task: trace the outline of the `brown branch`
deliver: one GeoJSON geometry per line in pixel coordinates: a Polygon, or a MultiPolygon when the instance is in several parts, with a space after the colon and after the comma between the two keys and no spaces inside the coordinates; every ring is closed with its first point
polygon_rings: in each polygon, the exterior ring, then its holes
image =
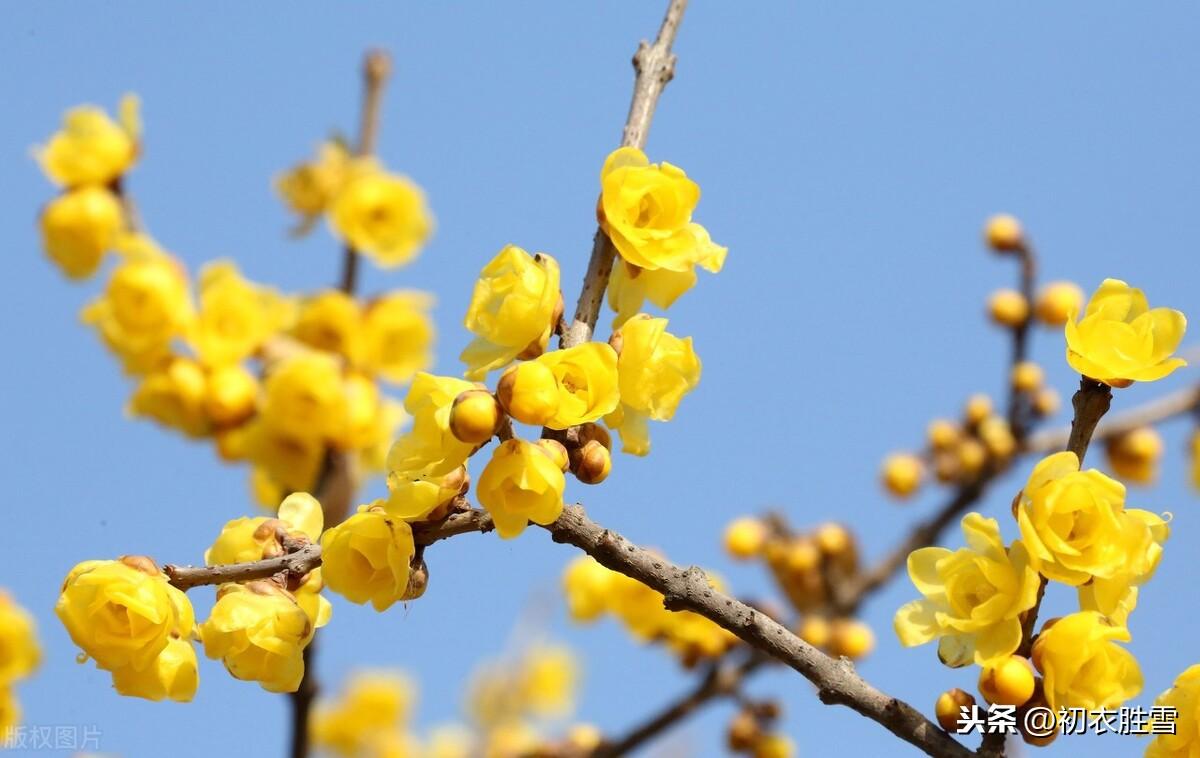
{"type": "Polygon", "coordinates": [[[1080,388],[1074,395],[1072,400],[1074,415],[1067,444],[1067,450],[1076,454],[1081,465],[1082,464],[1094,432],[1100,419],[1109,409],[1112,398],[1111,387],[1083,376],[1080,382],[1080,388]]]}
{"type": "MultiPolygon", "coordinates": [[[[1152,425],[1190,412],[1200,407],[1200,384],[1167,394],[1139,406],[1115,415],[1095,428],[1093,439],[1104,440],[1144,426],[1152,425]]],[[[1066,426],[1042,432],[1029,436],[1023,450],[1034,453],[1047,453],[1065,448],[1070,440],[1071,426],[1066,426]]]]}
{"type": "Polygon", "coordinates": [[[737,665],[725,662],[718,663],[709,669],[705,676],[691,689],[659,711],[630,730],[622,737],[605,741],[591,752],[589,758],[618,758],[627,754],[666,731],[716,699],[735,696],[739,693],[741,683],[768,660],[765,656],[753,654],[737,665]]]}
{"type": "MultiPolygon", "coordinates": [[[[659,98],[668,82],[673,78],[676,59],[671,50],[689,0],[671,0],[654,44],[642,41],[632,60],[636,73],[633,94],[622,137],[622,146],[643,148],[659,98]]],[[[572,323],[563,333],[560,344],[564,349],[589,341],[595,327],[613,265],[616,252],[611,242],[602,230],[597,230],[591,254],[572,323]]]]}
{"type": "Polygon", "coordinates": [[[878,690],[858,676],[848,658],[836,660],[822,653],[761,612],[712,588],[701,570],[694,567],[685,569],[637,546],[591,521],[580,506],[568,504],[557,521],[545,527],[555,541],[572,544],[588,553],[604,566],[637,580],[664,595],[666,607],[671,610],[688,610],[699,614],[733,633],[755,649],[790,666],[815,684],[822,703],[844,705],[880,724],[897,736],[933,756],[971,756],[972,752],[960,744],[911,706],[878,690]]]}
{"type": "MultiPolygon", "coordinates": [[[[1010,373],[1006,380],[1009,387],[1008,403],[1006,417],[1013,434],[1018,440],[1023,439],[1025,432],[1025,419],[1023,410],[1029,406],[1024,395],[1017,387],[1012,379],[1012,370],[1025,361],[1028,353],[1028,337],[1033,317],[1030,311],[1024,320],[1012,329],[1012,350],[1010,364],[1010,373]]],[[[1031,312],[1033,302],[1036,271],[1036,257],[1033,247],[1027,240],[1023,239],[1014,252],[1018,257],[1020,269],[1019,280],[1019,290],[1031,312]]]]}
{"type": "MultiPolygon", "coordinates": [[[[380,117],[380,108],[383,90],[392,69],[391,59],[387,52],[382,50],[369,50],[364,58],[363,67],[364,93],[360,118],[358,139],[355,149],[356,155],[360,157],[369,156],[375,152],[378,136],[380,117]]],[[[357,287],[359,264],[359,254],[348,244],[344,249],[343,264],[340,278],[339,289],[348,294],[353,294],[357,287]]]]}

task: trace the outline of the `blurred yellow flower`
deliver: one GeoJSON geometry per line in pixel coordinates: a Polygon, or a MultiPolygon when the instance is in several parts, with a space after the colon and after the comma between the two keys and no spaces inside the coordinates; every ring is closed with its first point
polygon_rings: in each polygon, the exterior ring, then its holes
{"type": "Polygon", "coordinates": [[[47,144],[35,152],[48,178],[57,183],[69,187],[84,185],[107,185],[127,171],[138,158],[140,133],[139,104],[137,96],[125,94],[119,105],[119,123],[115,122],[100,108],[88,105],[74,107],[66,113],[61,130],[55,133],[47,144]]]}
{"type": "Polygon", "coordinates": [[[119,201],[107,188],[95,186],[84,186],[64,193],[49,202],[42,211],[40,221],[43,246],[49,258],[70,278],[77,279],[89,277],[95,273],[103,261],[106,252],[112,249],[123,224],[123,214],[119,201]]]}
{"type": "Polygon", "coordinates": [[[32,615],[17,603],[7,592],[0,590],[0,687],[4,687],[19,679],[27,677],[40,665],[41,651],[36,634],[36,626],[32,615]]]}
{"type": "Polygon", "coordinates": [[[1116,708],[1140,692],[1144,683],[1138,663],[1131,653],[1113,642],[1130,640],[1128,631],[1095,611],[1082,611],[1046,623],[1034,643],[1032,657],[1035,665],[1043,675],[1043,690],[1049,707],[1056,711],[1061,708],[1084,708],[1090,711],[1102,708],[1116,708]]]}
{"type": "Polygon", "coordinates": [[[305,435],[294,435],[257,419],[245,426],[240,443],[246,458],[254,464],[257,478],[255,485],[266,499],[260,499],[266,507],[274,507],[283,491],[308,491],[314,489],[326,452],[326,446],[321,440],[305,435]],[[267,487],[268,482],[274,486],[267,487]]]}
{"type": "Polygon", "coordinates": [[[1154,701],[1154,705],[1166,709],[1174,709],[1174,718],[1168,718],[1167,730],[1155,729],[1153,741],[1147,748],[1143,758],[1190,758],[1200,752],[1200,665],[1192,665],[1175,679],[1171,688],[1160,694],[1154,701]]]}
{"type": "Polygon", "coordinates": [[[1126,481],[1137,484],[1151,484],[1155,480],[1165,445],[1160,435],[1153,427],[1144,426],[1108,438],[1104,447],[1110,467],[1118,477],[1126,481]]]}
{"type": "Polygon", "coordinates": [[[329,220],[336,233],[358,252],[370,258],[380,267],[389,268],[403,265],[411,261],[432,233],[433,220],[421,189],[406,177],[389,174],[375,167],[365,167],[355,171],[334,197],[329,212],[329,220]]]}
{"type": "Polygon", "coordinates": [[[549,455],[536,445],[514,437],[497,445],[477,484],[477,497],[490,514],[501,538],[509,540],[520,535],[530,521],[544,525],[552,523],[562,513],[565,482],[563,472],[549,455]]]}
{"type": "Polygon", "coordinates": [[[506,245],[482,270],[476,283],[464,322],[465,327],[476,336],[462,353],[461,358],[467,365],[466,377],[472,380],[483,380],[490,371],[506,366],[533,343],[544,349],[554,326],[554,315],[561,302],[559,267],[554,257],[541,253],[533,256],[515,245],[506,245]]]}
{"type": "Polygon", "coordinates": [[[231,364],[210,369],[208,373],[204,402],[204,410],[209,420],[214,426],[222,428],[240,425],[255,414],[260,389],[258,378],[241,364],[231,364]]]}
{"type": "Polygon", "coordinates": [[[601,173],[601,195],[598,211],[601,226],[625,261],[644,269],[665,269],[676,272],[689,272],[697,262],[721,260],[725,250],[712,243],[705,229],[691,220],[692,213],[700,197],[700,189],[682,170],[668,163],[650,164],[644,153],[636,148],[622,147],[608,155],[601,173]]]}
{"type": "Polygon", "coordinates": [[[266,690],[272,692],[295,692],[304,674],[303,650],[311,639],[313,628],[312,622],[291,593],[270,581],[253,581],[243,584],[224,584],[218,590],[218,599],[208,618],[199,628],[206,656],[215,660],[222,660],[230,674],[239,680],[256,681],[266,690]]]}
{"type": "Polygon", "coordinates": [[[974,663],[985,665],[1010,655],[1018,648],[1022,637],[1021,614],[1036,604],[1039,579],[1031,564],[1025,547],[1019,540],[1006,550],[997,521],[971,512],[961,520],[968,547],[953,551],[939,547],[920,548],[908,556],[908,572],[913,584],[924,597],[901,607],[894,617],[894,627],[901,644],[910,648],[939,638],[939,657],[947,666],[958,667],[974,663]]]}
{"type": "Polygon", "coordinates": [[[337,354],[356,364],[360,359],[362,335],[362,312],[356,299],[340,290],[323,290],[300,301],[292,334],[300,341],[315,349],[337,354]]]}
{"type": "Polygon", "coordinates": [[[410,717],[415,695],[411,682],[402,674],[381,670],[371,670],[354,673],[344,686],[338,699],[319,703],[312,715],[311,726],[314,744],[347,758],[374,754],[368,750],[385,733],[393,732],[407,723],[410,717]]]}
{"type": "Polygon", "coordinates": [[[303,234],[310,230],[316,218],[327,209],[344,184],[349,174],[353,159],[345,145],[339,141],[329,141],[319,144],[315,160],[300,163],[275,178],[274,186],[287,207],[302,218],[294,234],[303,234]]]}
{"type": "Polygon", "coordinates": [[[562,579],[562,583],[568,611],[572,619],[578,622],[588,622],[596,619],[609,610],[609,599],[614,573],[600,564],[592,556],[582,555],[571,561],[565,570],[562,579]]]}
{"type": "Polygon", "coordinates": [[[206,410],[207,394],[207,378],[202,367],[191,358],[173,357],[162,367],[143,376],[130,399],[128,406],[129,414],[152,419],[169,428],[173,428],[193,437],[205,435],[211,430],[206,410]]]}
{"type": "Polygon", "coordinates": [[[433,345],[435,329],[429,314],[434,298],[427,293],[415,291],[393,291],[369,303],[363,315],[361,340],[362,346],[361,364],[365,370],[398,385],[410,381],[417,371],[425,370],[434,364],[433,345]]]}
{"type": "Polygon", "coordinates": [[[1142,291],[1115,279],[1106,279],[1091,297],[1080,320],[1076,323],[1077,313],[1072,311],[1066,323],[1067,361],[1073,369],[1090,378],[1115,386],[1124,386],[1133,381],[1152,381],[1163,378],[1186,363],[1183,359],[1171,356],[1182,340],[1186,327],[1186,318],[1181,312],[1167,308],[1150,309],[1142,291]]]}
{"type": "Polygon", "coordinates": [[[251,283],[243,277],[232,261],[217,261],[204,266],[199,275],[199,312],[187,336],[199,359],[207,365],[220,366],[235,363],[254,354],[270,336],[284,328],[291,317],[292,306],[274,290],[251,283]]]}
{"type": "Polygon", "coordinates": [[[553,429],[563,429],[589,422],[593,422],[614,411],[620,401],[618,385],[617,354],[608,343],[587,342],[574,347],[552,351],[537,358],[535,362],[549,368],[557,382],[559,399],[558,408],[546,425],[553,429]]]}
{"type": "Polygon", "coordinates": [[[330,589],[359,605],[370,600],[376,611],[383,611],[404,597],[408,584],[411,562],[415,549],[412,530],[406,522],[385,512],[380,501],[372,506],[362,506],[356,514],[326,531],[321,538],[324,580],[330,589]]]}
{"type": "Polygon", "coordinates": [[[285,358],[271,369],[264,383],[264,397],[261,413],[263,423],[296,438],[331,440],[338,438],[344,433],[346,423],[347,397],[341,366],[335,357],[322,352],[306,351],[285,358]]]}
{"type": "Polygon", "coordinates": [[[566,647],[550,645],[536,645],[526,652],[520,661],[518,695],[532,714],[545,717],[559,717],[567,715],[573,710],[579,676],[579,664],[574,654],[566,647]]]}

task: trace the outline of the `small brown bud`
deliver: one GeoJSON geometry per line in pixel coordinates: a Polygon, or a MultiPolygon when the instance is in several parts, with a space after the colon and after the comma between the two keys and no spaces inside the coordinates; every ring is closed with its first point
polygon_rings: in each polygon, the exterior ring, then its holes
{"type": "Polygon", "coordinates": [[[568,452],[565,446],[556,439],[543,438],[539,440],[534,444],[550,457],[561,470],[565,472],[569,469],[570,463],[568,452]]]}
{"type": "Polygon", "coordinates": [[[410,570],[407,587],[400,599],[405,601],[419,599],[426,591],[429,579],[429,574],[426,562],[423,558],[418,558],[413,563],[410,570]]]}
{"type": "Polygon", "coordinates": [[[598,442],[611,452],[612,446],[611,434],[606,428],[598,424],[589,422],[580,426],[578,430],[578,437],[580,445],[585,445],[586,443],[594,440],[598,442]]]}
{"type": "Polygon", "coordinates": [[[573,456],[572,471],[580,482],[587,484],[597,484],[605,480],[611,471],[611,455],[606,447],[597,440],[591,440],[579,448],[577,455],[573,456]]]}
{"type": "Polygon", "coordinates": [[[727,744],[730,750],[736,752],[743,752],[751,749],[761,736],[761,728],[758,721],[752,713],[743,710],[735,715],[727,728],[727,744]]]}
{"type": "Polygon", "coordinates": [[[122,564],[146,574],[153,576],[160,574],[160,570],[154,560],[147,556],[141,555],[127,555],[119,557],[119,560],[122,564]]]}
{"type": "Polygon", "coordinates": [[[935,705],[935,715],[938,723],[945,731],[957,734],[963,708],[971,709],[976,703],[976,697],[959,688],[953,688],[942,693],[938,698],[935,705]]]}
{"type": "Polygon", "coordinates": [[[618,355],[618,358],[620,356],[623,348],[623,334],[622,330],[618,329],[613,332],[608,341],[608,343],[618,355]]]}

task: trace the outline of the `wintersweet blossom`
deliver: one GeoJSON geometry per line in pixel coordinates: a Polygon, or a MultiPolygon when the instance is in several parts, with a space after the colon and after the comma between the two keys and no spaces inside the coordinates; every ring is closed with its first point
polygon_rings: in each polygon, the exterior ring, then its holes
{"type": "Polygon", "coordinates": [[[1200,665],[1192,665],[1177,677],[1170,688],[1159,695],[1154,702],[1155,706],[1174,710],[1174,717],[1170,719],[1169,730],[1153,730],[1154,740],[1147,748],[1143,758],[1190,758],[1200,752],[1200,665]]]}
{"type": "Polygon", "coordinates": [[[1186,365],[1186,361],[1172,355],[1182,340],[1186,327],[1186,319],[1183,313],[1167,308],[1150,309],[1142,291],[1115,279],[1105,279],[1088,302],[1082,318],[1076,321],[1078,313],[1072,312],[1066,322],[1067,361],[1073,369],[1090,378],[1115,386],[1125,386],[1134,381],[1152,381],[1163,378],[1178,368],[1186,365]]]}
{"type": "Polygon", "coordinates": [[[358,252],[373,260],[378,265],[385,268],[401,266],[411,261],[432,233],[434,223],[421,189],[407,177],[387,173],[376,166],[357,167],[334,197],[329,212],[330,223],[336,233],[358,252]]]}
{"type": "Polygon", "coordinates": [[[537,358],[535,362],[550,369],[557,383],[559,401],[556,411],[546,424],[551,429],[563,429],[597,420],[615,411],[620,400],[618,386],[617,354],[608,343],[588,342],[574,347],[552,351],[537,358]]]}
{"type": "Polygon", "coordinates": [[[88,105],[73,108],[66,113],[61,130],[54,134],[46,145],[36,150],[36,155],[46,175],[53,181],[67,187],[86,185],[107,185],[127,171],[137,159],[141,129],[138,97],[126,94],[119,103],[119,119],[115,122],[100,108],[88,105]]]}
{"type": "Polygon", "coordinates": [[[410,381],[417,371],[428,369],[434,362],[433,349],[435,329],[429,314],[435,299],[428,293],[416,291],[393,291],[371,301],[364,310],[361,331],[362,354],[360,358],[363,369],[392,383],[401,384],[410,381]]]}
{"type": "Polygon", "coordinates": [[[140,669],[130,666],[116,669],[112,672],[113,686],[119,694],[156,701],[167,699],[178,702],[191,702],[197,690],[199,681],[196,651],[189,639],[171,638],[165,647],[148,667],[140,669]]]}
{"type": "Polygon", "coordinates": [[[266,690],[272,692],[295,692],[304,674],[303,650],[311,639],[314,627],[308,615],[290,592],[271,581],[252,581],[244,584],[224,584],[219,587],[217,600],[208,619],[198,628],[206,656],[223,662],[230,674],[238,679],[257,682],[266,690]]]}
{"type": "Polygon", "coordinates": [[[523,440],[513,438],[497,445],[478,482],[477,493],[480,502],[492,517],[500,538],[511,539],[520,535],[530,521],[544,525],[552,523],[562,513],[565,482],[563,472],[551,457],[538,446],[523,440]]]}
{"type": "Polygon", "coordinates": [[[1020,644],[1022,633],[1021,614],[1036,605],[1039,579],[1030,562],[1026,547],[1018,540],[1006,549],[996,521],[971,512],[962,519],[962,528],[968,547],[953,551],[939,547],[920,548],[908,556],[908,574],[923,598],[906,604],[895,615],[894,626],[901,643],[908,647],[939,639],[939,657],[947,666],[960,667],[973,662],[984,665],[1012,654],[1020,644]]]}
{"type": "Polygon", "coordinates": [[[189,330],[188,339],[201,361],[208,365],[220,366],[241,361],[256,352],[270,336],[284,328],[294,315],[292,305],[273,289],[254,284],[243,277],[232,261],[215,261],[201,269],[199,277],[199,311],[189,330]]]}
{"type": "Polygon", "coordinates": [[[47,203],[40,216],[40,225],[44,249],[49,257],[70,279],[88,278],[98,270],[107,252],[113,248],[123,223],[123,213],[118,199],[106,187],[84,186],[64,193],[47,203]]]}
{"type": "Polygon", "coordinates": [[[1134,656],[1115,642],[1129,642],[1130,636],[1126,628],[1117,625],[1109,618],[1095,611],[1082,611],[1045,623],[1033,646],[1032,660],[1043,676],[1043,690],[1049,707],[1056,711],[1061,708],[1084,708],[1090,711],[1102,708],[1115,708],[1139,693],[1143,685],[1142,673],[1134,656]]]}
{"type": "Polygon", "coordinates": [[[361,508],[356,514],[326,531],[322,538],[323,578],[329,589],[358,604],[370,601],[376,611],[383,611],[404,597],[408,586],[411,562],[415,549],[412,531],[408,523],[385,512],[382,501],[361,508]]]}

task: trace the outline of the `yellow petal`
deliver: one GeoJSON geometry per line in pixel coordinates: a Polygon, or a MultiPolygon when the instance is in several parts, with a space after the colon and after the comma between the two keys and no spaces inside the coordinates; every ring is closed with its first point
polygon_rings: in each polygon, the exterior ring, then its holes
{"type": "Polygon", "coordinates": [[[289,495],[280,505],[278,511],[278,517],[294,529],[301,532],[313,540],[317,540],[323,529],[323,511],[319,502],[307,493],[300,492],[289,495]]]}

